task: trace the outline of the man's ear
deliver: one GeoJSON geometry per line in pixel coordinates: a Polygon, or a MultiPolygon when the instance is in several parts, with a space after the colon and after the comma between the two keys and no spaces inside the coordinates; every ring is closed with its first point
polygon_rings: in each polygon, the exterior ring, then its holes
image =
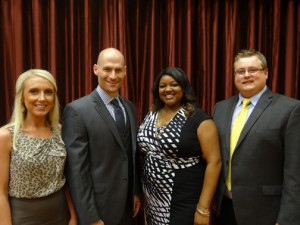
{"type": "Polygon", "coordinates": [[[98,67],[97,64],[94,64],[93,67],[93,71],[96,76],[97,76],[98,71],[98,67]]]}
{"type": "Polygon", "coordinates": [[[268,69],[266,67],[265,71],[266,79],[268,79],[268,69]]]}

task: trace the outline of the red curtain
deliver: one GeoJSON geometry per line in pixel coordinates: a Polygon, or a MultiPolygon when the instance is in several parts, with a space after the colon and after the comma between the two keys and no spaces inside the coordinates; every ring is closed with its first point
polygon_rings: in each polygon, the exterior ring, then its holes
{"type": "Polygon", "coordinates": [[[92,71],[92,65],[96,62],[99,51],[107,47],[117,47],[124,53],[128,71],[127,79],[120,93],[134,102],[138,115],[139,124],[152,103],[151,89],[154,78],[159,71],[168,66],[177,66],[185,70],[198,97],[199,106],[210,114],[216,101],[229,97],[236,92],[232,77],[232,67],[234,55],[242,48],[255,48],[263,52],[267,58],[269,69],[269,86],[272,90],[299,99],[300,19],[300,3],[296,0],[267,0],[263,1],[249,0],[164,0],[65,0],[1,0],[0,5],[0,86],[1,90],[0,103],[1,107],[0,125],[4,125],[9,120],[13,105],[15,81],[20,74],[30,68],[40,68],[47,69],[57,77],[61,110],[69,102],[91,92],[97,86],[97,80],[92,71]]]}
{"type": "Polygon", "coordinates": [[[26,70],[32,68],[48,69],[57,78],[61,110],[69,102],[91,92],[97,86],[97,80],[92,71],[92,65],[96,62],[99,51],[107,47],[116,47],[124,53],[128,72],[126,81],[120,93],[135,103],[139,124],[152,103],[151,89],[155,76],[166,66],[177,66],[185,70],[198,97],[199,106],[210,114],[215,103],[236,93],[233,81],[232,68],[234,56],[241,48],[254,48],[259,50],[267,57],[269,69],[269,79],[268,84],[271,89],[294,98],[299,98],[300,48],[300,0],[267,0],[263,1],[249,0],[103,0],[0,0],[0,107],[0,127],[8,122],[13,108],[14,88],[17,77],[26,70]]]}

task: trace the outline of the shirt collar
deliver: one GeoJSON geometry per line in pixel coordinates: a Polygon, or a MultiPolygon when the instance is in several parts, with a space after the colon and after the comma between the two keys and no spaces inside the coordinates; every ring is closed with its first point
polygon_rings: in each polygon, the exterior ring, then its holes
{"type": "MultiPolygon", "coordinates": [[[[260,92],[253,96],[249,98],[251,102],[252,105],[255,106],[262,95],[267,89],[267,88],[266,84],[265,86],[260,92]]],[[[240,92],[239,94],[239,99],[237,105],[238,107],[241,103],[242,105],[242,102],[244,98],[241,94],[240,92]]]]}
{"type": "Polygon", "coordinates": [[[113,99],[117,99],[118,101],[119,102],[120,102],[119,95],[118,93],[117,96],[114,98],[109,95],[98,85],[96,89],[97,92],[104,103],[106,105],[108,105],[113,99]]]}

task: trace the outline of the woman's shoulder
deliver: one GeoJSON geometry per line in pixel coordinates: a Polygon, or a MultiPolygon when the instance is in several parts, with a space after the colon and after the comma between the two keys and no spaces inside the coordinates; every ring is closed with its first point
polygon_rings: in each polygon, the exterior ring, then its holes
{"type": "Polygon", "coordinates": [[[150,111],[152,110],[148,111],[144,117],[144,119],[155,116],[158,112],[156,111],[150,111]]]}
{"type": "Polygon", "coordinates": [[[198,120],[203,120],[209,119],[213,118],[200,108],[196,108],[194,112],[191,117],[192,118],[198,120]]]}
{"type": "Polygon", "coordinates": [[[61,139],[62,127],[62,126],[63,125],[59,124],[56,126],[52,126],[51,129],[53,133],[52,137],[56,139],[59,138],[57,139],[61,139]]]}
{"type": "Polygon", "coordinates": [[[1,129],[0,127],[0,138],[7,138],[11,136],[11,133],[10,128],[6,127],[2,127],[1,129]]]}
{"type": "Polygon", "coordinates": [[[212,117],[210,116],[205,112],[201,109],[200,108],[196,108],[192,114],[188,117],[186,123],[191,125],[196,128],[200,125],[203,121],[212,119],[212,117]]]}
{"type": "Polygon", "coordinates": [[[1,128],[0,131],[0,141],[1,145],[0,143],[1,148],[3,148],[8,147],[10,150],[11,142],[11,137],[12,135],[10,130],[8,129],[10,128],[4,127],[6,128],[1,128]]]}

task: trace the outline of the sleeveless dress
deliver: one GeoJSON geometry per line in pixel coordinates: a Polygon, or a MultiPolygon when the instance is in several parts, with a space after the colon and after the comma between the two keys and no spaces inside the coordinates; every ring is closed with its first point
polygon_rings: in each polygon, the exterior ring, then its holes
{"type": "MultiPolygon", "coordinates": [[[[51,138],[33,138],[20,131],[17,136],[16,143],[16,149],[12,149],[11,154],[10,171],[9,188],[10,204],[12,220],[13,225],[67,225],[70,218],[68,207],[64,190],[65,181],[64,172],[64,168],[66,157],[66,150],[63,142],[57,132],[53,130],[51,138]]],[[[9,128],[11,135],[14,133],[13,128],[9,128]]]]}
{"type": "Polygon", "coordinates": [[[197,109],[194,115],[187,119],[184,113],[186,108],[181,108],[169,123],[159,129],[155,128],[158,112],[152,112],[148,113],[140,127],[137,137],[138,146],[143,158],[142,183],[145,201],[145,214],[147,225],[194,225],[194,215],[202,188],[206,163],[202,157],[200,145],[197,136],[197,129],[201,122],[211,118],[205,113],[201,109],[197,109]]]}

